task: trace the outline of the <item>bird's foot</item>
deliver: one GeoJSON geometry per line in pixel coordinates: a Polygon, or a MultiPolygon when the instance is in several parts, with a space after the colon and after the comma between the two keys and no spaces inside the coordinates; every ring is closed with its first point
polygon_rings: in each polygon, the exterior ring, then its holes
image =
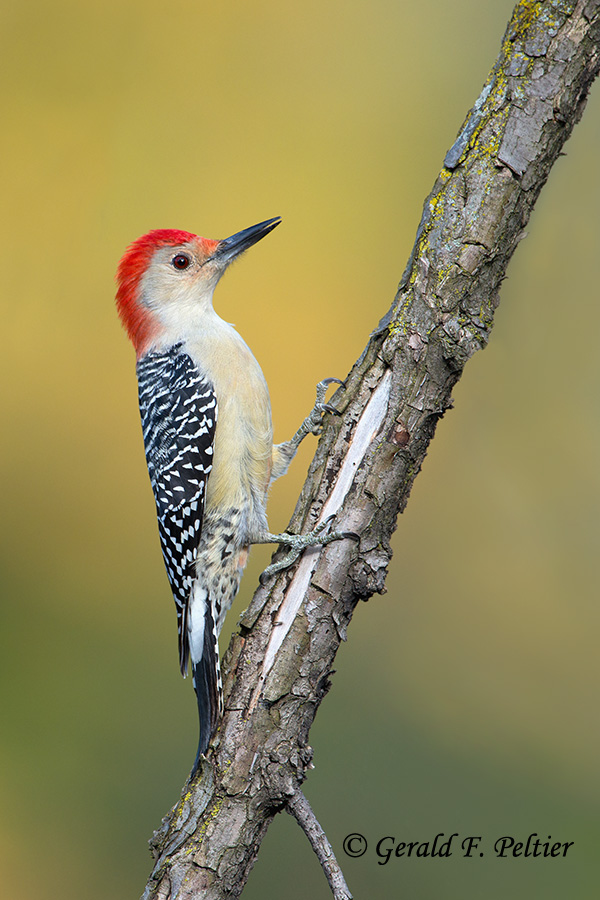
{"type": "Polygon", "coordinates": [[[281,559],[267,567],[263,572],[260,578],[261,585],[271,576],[293,564],[307,547],[314,546],[324,546],[334,541],[348,539],[358,540],[359,536],[353,532],[334,531],[326,534],[324,532],[333,517],[332,516],[317,526],[313,531],[299,535],[287,533],[273,534],[267,533],[256,543],[279,543],[289,546],[289,552],[281,559]]]}
{"type": "Polygon", "coordinates": [[[330,377],[324,379],[317,384],[316,393],[316,401],[313,409],[303,422],[299,430],[303,436],[309,434],[320,435],[323,427],[323,414],[327,412],[336,415],[340,415],[339,411],[330,404],[324,402],[327,391],[330,385],[334,383],[345,387],[345,382],[334,377],[330,377]]]}

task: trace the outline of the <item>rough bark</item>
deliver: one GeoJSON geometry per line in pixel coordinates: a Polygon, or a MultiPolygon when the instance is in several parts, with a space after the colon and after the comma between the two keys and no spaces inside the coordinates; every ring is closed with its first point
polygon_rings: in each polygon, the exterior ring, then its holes
{"type": "Polygon", "coordinates": [[[600,65],[600,0],[522,0],[515,8],[494,67],[447,156],[424,208],[412,253],[393,304],[371,336],[366,349],[333,401],[343,413],[340,418],[329,416],[289,529],[303,532],[335,513],[335,527],[360,536],[305,552],[299,562],[258,589],[224,660],[226,711],[220,729],[197,778],[189,784],[151,842],[155,863],[143,900],[198,898],[214,900],[239,897],[271,819],[295,797],[312,759],[308,731],[327,688],[333,661],[358,601],[383,590],[391,554],[389,541],[441,416],[452,405],[451,392],[469,358],[487,343],[505,271],[551,168],[584,109],[587,93],[600,65]]]}

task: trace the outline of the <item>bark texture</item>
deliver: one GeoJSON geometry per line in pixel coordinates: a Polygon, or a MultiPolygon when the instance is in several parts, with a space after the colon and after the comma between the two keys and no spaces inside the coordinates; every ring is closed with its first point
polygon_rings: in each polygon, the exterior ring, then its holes
{"type": "Polygon", "coordinates": [[[313,756],[307,737],[318,706],[328,689],[333,660],[358,601],[383,590],[391,554],[389,541],[441,416],[452,405],[451,392],[469,358],[488,341],[502,279],[538,196],[558,155],[583,111],[588,91],[600,65],[600,0],[521,0],[514,10],[495,65],[448,155],[424,207],[414,247],[392,306],[373,333],[364,352],[333,401],[343,414],[328,420],[290,526],[291,531],[305,531],[334,514],[336,529],[355,532],[360,540],[349,539],[305,552],[296,565],[259,587],[224,660],[226,711],[219,731],[197,778],[190,783],[151,841],[155,864],[143,900],[199,898],[214,900],[239,897],[271,819],[295,796],[313,756]]]}

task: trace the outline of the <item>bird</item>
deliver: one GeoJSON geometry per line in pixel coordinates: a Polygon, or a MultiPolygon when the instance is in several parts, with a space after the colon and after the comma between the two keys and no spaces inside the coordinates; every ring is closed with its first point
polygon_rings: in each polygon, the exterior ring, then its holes
{"type": "Polygon", "coordinates": [[[269,392],[261,367],[238,331],[213,310],[213,291],[230,263],[276,228],[282,219],[275,216],[221,240],[211,240],[181,229],[154,229],[130,244],[118,264],[116,302],[120,319],[135,349],[139,404],[147,466],[155,500],[161,549],[177,612],[179,667],[184,678],[190,668],[198,707],[200,740],[191,776],[196,774],[224,710],[217,637],[237,592],[251,543],[286,543],[291,549],[285,558],[266,569],[263,578],[288,565],[308,546],[348,537],[345,533],[326,531],[327,521],[308,534],[269,533],[266,510],[268,486],[286,472],[304,436],[321,432],[324,414],[338,411],[324,399],[331,383],[345,384],[336,377],[319,381],[315,405],[291,440],[274,446],[269,392]]]}

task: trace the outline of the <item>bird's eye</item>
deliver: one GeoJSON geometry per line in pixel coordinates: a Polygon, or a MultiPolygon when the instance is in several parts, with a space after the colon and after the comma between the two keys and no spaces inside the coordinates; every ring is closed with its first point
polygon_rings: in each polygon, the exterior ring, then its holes
{"type": "Polygon", "coordinates": [[[178,254],[173,257],[171,262],[174,267],[179,270],[183,270],[189,267],[190,263],[190,259],[187,255],[183,254],[178,254]]]}

